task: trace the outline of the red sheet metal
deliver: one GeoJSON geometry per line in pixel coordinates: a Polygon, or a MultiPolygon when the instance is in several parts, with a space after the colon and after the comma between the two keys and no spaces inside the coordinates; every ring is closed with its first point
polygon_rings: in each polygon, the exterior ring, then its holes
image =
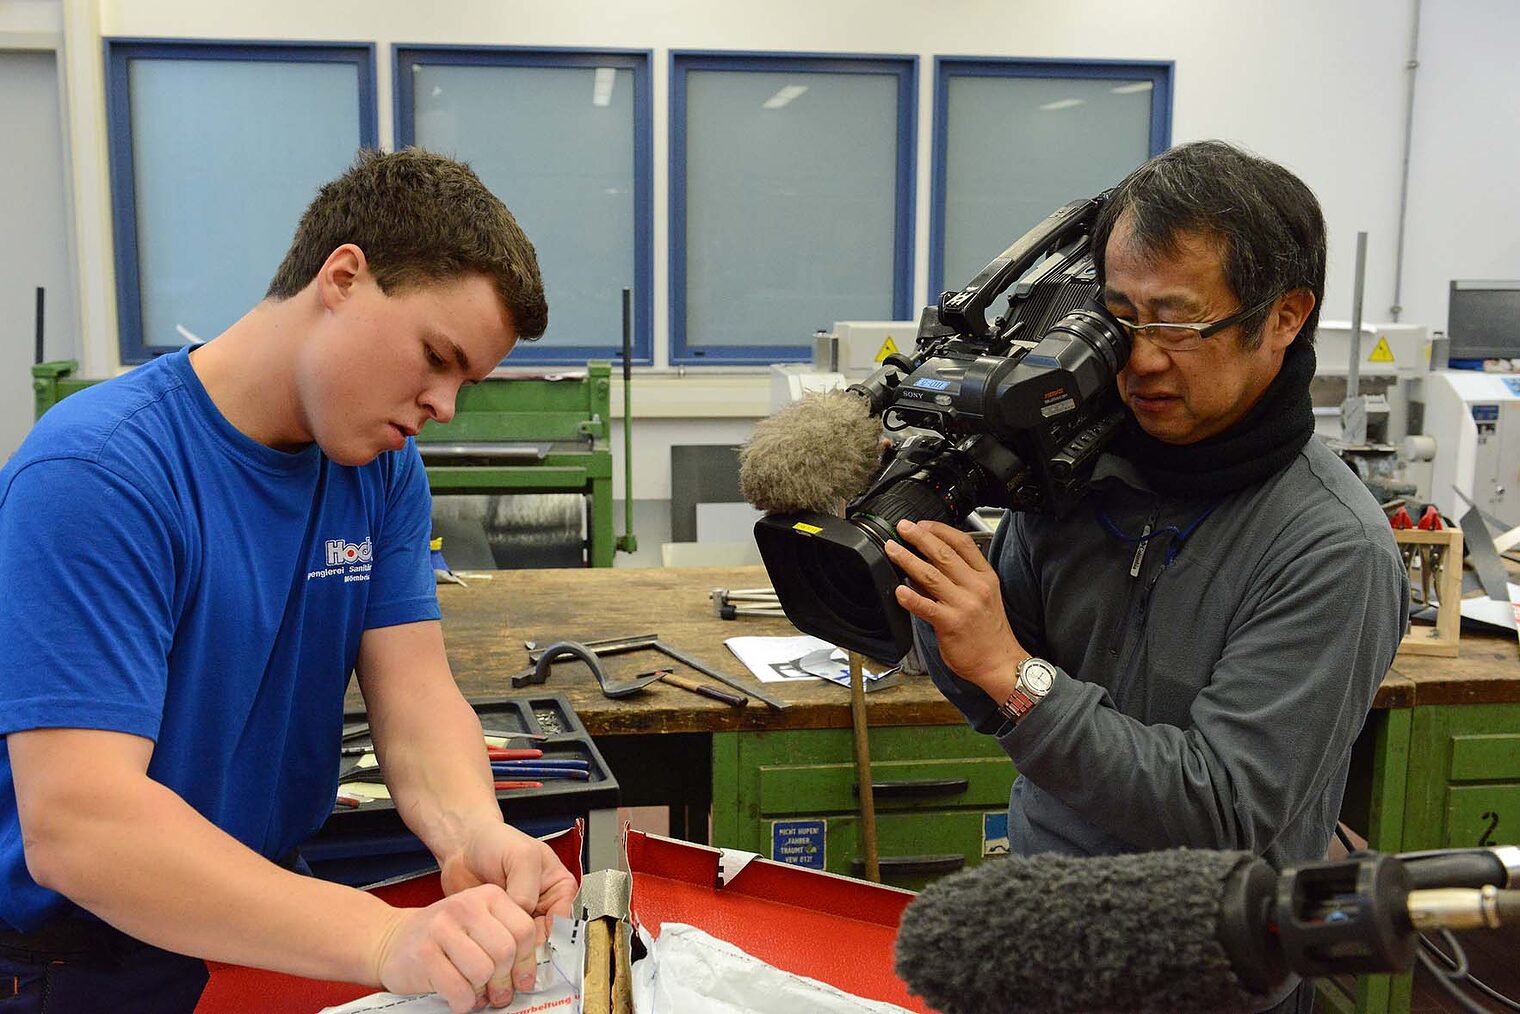
{"type": "Polygon", "coordinates": [[[626,847],[635,919],[657,937],[665,921],[692,925],[786,971],[814,978],[856,995],[897,1004],[913,1011],[930,1011],[919,998],[911,996],[893,969],[895,937],[902,913],[913,893],[755,858],[726,884],[719,888],[719,850],[630,830],[626,831],[626,847]]]}
{"type": "MultiPolygon", "coordinates": [[[[196,1008],[196,1014],[278,1014],[282,1012],[310,1012],[356,999],[377,991],[373,987],[309,979],[243,966],[206,962],[211,972],[208,984],[196,1008]]],[[[432,873],[386,884],[372,891],[391,905],[402,907],[425,907],[443,896],[438,874],[432,873]]],[[[574,827],[544,839],[579,882],[583,830],[579,821],[574,827]]]]}

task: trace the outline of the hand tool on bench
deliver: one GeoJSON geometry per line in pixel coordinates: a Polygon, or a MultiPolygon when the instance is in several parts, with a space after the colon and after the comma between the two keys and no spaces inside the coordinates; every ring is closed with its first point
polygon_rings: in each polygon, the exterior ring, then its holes
{"type": "MultiPolygon", "coordinates": [[[[610,655],[645,649],[655,650],[735,690],[761,701],[771,707],[780,710],[787,708],[789,704],[761,690],[748,686],[659,640],[656,633],[586,642],[579,644],[598,656],[610,655]]],[[[540,676],[536,667],[512,677],[511,682],[515,688],[542,682],[547,679],[547,669],[540,676]]],[[[525,642],[530,660],[540,664],[548,649],[539,650],[533,642],[525,642]]]]}
{"type": "Polygon", "coordinates": [[[776,593],[771,589],[745,589],[735,590],[716,588],[710,592],[713,614],[719,618],[729,620],[742,616],[757,616],[784,617],[784,613],[776,593]]]}
{"type": "Polygon", "coordinates": [[[511,677],[511,685],[515,688],[546,683],[552,663],[562,657],[575,657],[589,666],[604,695],[612,699],[629,696],[658,679],[658,675],[647,675],[624,681],[612,680],[601,666],[598,655],[602,653],[588,645],[572,641],[559,641],[536,654],[530,650],[530,658],[534,663],[533,667],[511,677]]]}
{"type": "Polygon", "coordinates": [[[677,674],[668,668],[641,675],[657,674],[664,683],[737,707],[743,707],[747,705],[748,698],[743,695],[718,688],[677,674]]]}

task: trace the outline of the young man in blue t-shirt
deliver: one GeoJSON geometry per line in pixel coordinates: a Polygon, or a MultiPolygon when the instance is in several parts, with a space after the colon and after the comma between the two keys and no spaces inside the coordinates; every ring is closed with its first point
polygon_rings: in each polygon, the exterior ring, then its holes
{"type": "Polygon", "coordinates": [[[455,1011],[504,1003],[533,980],[535,940],[548,914],[568,914],[576,884],[548,847],[502,823],[477,717],[458,692],[444,652],[428,548],[430,497],[413,438],[428,420],[449,421],[459,387],[487,376],[518,341],[542,335],[548,314],[533,248],[507,210],[465,165],[413,149],[394,154],[364,153],[308,207],[264,301],[213,340],[72,396],[46,415],[0,473],[0,1002],[14,992],[52,1010],[95,1001],[116,1010],[193,1008],[210,958],[410,993],[439,991],[455,1011]],[[355,670],[396,809],[440,861],[447,898],[425,909],[393,909],[372,896],[281,868],[332,808],[345,686],[355,670]]]}

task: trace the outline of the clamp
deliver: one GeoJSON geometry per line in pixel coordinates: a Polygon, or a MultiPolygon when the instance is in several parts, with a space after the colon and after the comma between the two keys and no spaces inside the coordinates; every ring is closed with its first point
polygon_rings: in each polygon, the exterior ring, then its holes
{"type": "Polygon", "coordinates": [[[772,588],[731,590],[722,588],[715,588],[709,593],[714,616],[722,619],[731,620],[741,616],[760,616],[784,618],[785,614],[779,602],[776,592],[772,588]]]}

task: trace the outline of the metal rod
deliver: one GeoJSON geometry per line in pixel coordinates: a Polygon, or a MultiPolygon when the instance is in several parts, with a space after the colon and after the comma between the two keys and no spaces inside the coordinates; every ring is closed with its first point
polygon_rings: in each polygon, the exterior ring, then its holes
{"type": "MultiPolygon", "coordinates": [[[[647,634],[578,642],[598,655],[615,654],[657,646],[658,641],[658,633],[647,634]]],[[[545,649],[539,647],[533,642],[526,642],[529,660],[535,664],[545,649]]]]}
{"type": "Polygon", "coordinates": [[[1351,327],[1347,386],[1346,395],[1347,399],[1356,398],[1359,394],[1359,377],[1361,342],[1361,328],[1363,312],[1367,234],[1364,230],[1357,233],[1353,312],[1351,327]]]}
{"type": "Polygon", "coordinates": [[[785,710],[790,705],[763,691],[747,686],[720,672],[661,642],[657,642],[655,647],[671,658],[684,664],[730,687],[755,698],[778,710],[785,710]]]}
{"type": "Polygon", "coordinates": [[[860,812],[863,832],[865,876],[868,881],[880,883],[879,853],[874,804],[873,784],[870,766],[869,736],[864,683],[864,670],[862,657],[852,650],[848,655],[851,695],[851,715],[860,812]]]}
{"type": "Polygon", "coordinates": [[[631,369],[632,295],[631,288],[625,286],[622,290],[622,347],[623,397],[623,418],[625,493],[625,530],[623,538],[618,540],[618,547],[629,553],[636,552],[637,542],[633,529],[633,498],[631,428],[631,369]]]}
{"type": "Polygon", "coordinates": [[[1409,54],[1406,64],[1407,78],[1406,83],[1400,189],[1395,250],[1396,257],[1393,290],[1393,302],[1389,309],[1391,321],[1398,322],[1403,308],[1401,298],[1409,183],[1409,171],[1412,142],[1416,78],[1418,66],[1418,48],[1421,14],[1421,0],[1414,0],[1412,7],[1412,19],[1409,54]]]}
{"type": "Polygon", "coordinates": [[[44,348],[45,318],[45,288],[39,285],[36,289],[35,312],[35,363],[40,364],[45,361],[44,348]]]}

